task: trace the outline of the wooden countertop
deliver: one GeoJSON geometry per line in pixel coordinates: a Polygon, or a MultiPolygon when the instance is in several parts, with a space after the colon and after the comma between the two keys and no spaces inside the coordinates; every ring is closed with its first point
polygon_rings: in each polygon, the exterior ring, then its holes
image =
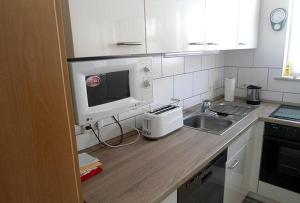
{"type": "MultiPolygon", "coordinates": [[[[190,128],[184,127],[168,136],[157,141],[151,141],[144,138],[140,139],[136,144],[125,147],[113,149],[98,145],[90,148],[85,151],[98,158],[104,163],[104,172],[83,183],[84,197],[87,203],[114,202],[131,203],[160,202],[198,172],[210,161],[220,153],[244,131],[259,119],[270,121],[274,119],[268,117],[279,105],[277,104],[263,103],[246,117],[227,130],[222,136],[211,134],[190,128]]],[[[297,126],[300,127],[300,123],[296,123],[297,126]]]]}

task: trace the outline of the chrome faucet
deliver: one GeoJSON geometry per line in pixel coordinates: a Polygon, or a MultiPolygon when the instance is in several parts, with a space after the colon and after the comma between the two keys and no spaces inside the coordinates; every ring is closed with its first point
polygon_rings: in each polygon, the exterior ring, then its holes
{"type": "Polygon", "coordinates": [[[211,105],[211,101],[209,100],[204,100],[201,107],[201,112],[203,113],[207,111],[210,107],[211,105]]]}

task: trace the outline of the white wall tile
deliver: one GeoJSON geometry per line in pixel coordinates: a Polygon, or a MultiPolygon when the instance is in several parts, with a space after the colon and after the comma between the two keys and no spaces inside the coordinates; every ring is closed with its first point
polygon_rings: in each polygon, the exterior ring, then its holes
{"type": "MultiPolygon", "coordinates": [[[[101,129],[102,136],[104,140],[108,140],[113,138],[121,134],[121,132],[117,124],[110,124],[112,125],[105,126],[105,127],[101,129]]],[[[124,133],[128,133],[130,131],[134,128],[135,128],[135,118],[129,118],[131,119],[127,119],[120,122],[121,126],[122,126],[123,130],[124,133]]]]}
{"type": "Polygon", "coordinates": [[[281,69],[269,69],[269,74],[268,83],[269,81],[268,89],[273,91],[277,91],[293,93],[300,93],[300,82],[294,81],[293,81],[275,80],[276,77],[281,77],[281,69]]]}
{"type": "Polygon", "coordinates": [[[206,92],[202,94],[201,95],[201,102],[205,100],[213,99],[212,98],[211,92],[206,92]]]}
{"type": "Polygon", "coordinates": [[[155,55],[157,56],[153,56],[152,59],[152,65],[153,79],[156,79],[162,77],[162,56],[160,55],[155,55]]]}
{"type": "Polygon", "coordinates": [[[254,62],[254,55],[253,50],[236,50],[234,51],[227,51],[225,55],[225,66],[242,67],[252,67],[254,62]]]}
{"type": "Polygon", "coordinates": [[[262,91],[261,94],[261,99],[271,101],[282,101],[283,95],[283,93],[281,92],[265,91],[262,91]]]}
{"type": "Polygon", "coordinates": [[[283,100],[285,102],[293,103],[298,104],[300,103],[300,94],[284,93],[283,100]]]}
{"type": "Polygon", "coordinates": [[[183,99],[190,97],[193,95],[193,73],[187,73],[189,74],[185,74],[174,76],[174,98],[178,98],[183,99]]]}
{"type": "Polygon", "coordinates": [[[196,105],[200,103],[201,103],[201,96],[199,95],[192,97],[184,100],[183,103],[184,109],[186,109],[196,105]]]}
{"type": "Polygon", "coordinates": [[[216,89],[213,89],[211,92],[212,96],[210,97],[214,98],[219,97],[223,95],[224,95],[224,88],[220,88],[216,89]]]}
{"type": "Polygon", "coordinates": [[[142,115],[139,115],[135,117],[136,121],[135,120],[136,124],[136,128],[140,128],[138,129],[142,128],[144,117],[143,113],[142,115]]]}
{"type": "Polygon", "coordinates": [[[199,71],[201,70],[202,62],[202,57],[200,56],[189,56],[185,57],[185,71],[186,73],[191,72],[199,71]]]}
{"type": "Polygon", "coordinates": [[[77,146],[77,150],[79,151],[92,146],[98,144],[98,141],[95,136],[90,133],[86,133],[84,134],[83,134],[76,136],[77,146]]]}
{"type": "Polygon", "coordinates": [[[268,68],[240,68],[238,72],[238,87],[241,88],[245,88],[249,85],[256,85],[262,87],[262,89],[267,89],[268,83],[267,85],[268,72],[268,68]]]}
{"type": "MultiPolygon", "coordinates": [[[[110,117],[108,118],[103,119],[103,125],[105,126],[116,122],[114,120],[112,117],[110,117]]],[[[119,119],[119,116],[117,115],[115,115],[116,119],[119,119]]]]}
{"type": "MultiPolygon", "coordinates": [[[[86,148],[90,147],[99,143],[92,131],[86,131],[85,133],[80,135],[76,136],[77,143],[77,147],[78,151],[86,148]]],[[[119,128],[117,124],[115,122],[114,124],[108,125],[102,128],[101,130],[101,134],[104,140],[108,140],[120,135],[121,133],[119,128]]],[[[131,118],[120,122],[123,128],[124,133],[126,133],[132,130],[135,126],[135,118],[131,118]]],[[[97,134],[97,129],[96,132],[97,134]]]]}
{"type": "Polygon", "coordinates": [[[193,84],[192,89],[193,95],[197,95],[208,91],[209,89],[209,72],[210,71],[207,70],[203,71],[195,72],[193,78],[192,82],[193,84]]]}
{"type": "Polygon", "coordinates": [[[223,87],[224,75],[224,68],[218,68],[214,69],[210,69],[209,72],[209,89],[215,89],[223,87]]]}
{"type": "Polygon", "coordinates": [[[225,65],[225,53],[224,52],[220,52],[219,54],[215,56],[215,67],[224,67],[225,65]]]}
{"type": "Polygon", "coordinates": [[[215,66],[215,55],[206,55],[202,56],[202,70],[214,68],[215,66]]]}
{"type": "Polygon", "coordinates": [[[255,51],[254,66],[257,67],[279,67],[277,68],[283,67],[284,54],[286,35],[286,30],[287,26],[283,27],[285,28],[279,32],[275,32],[272,30],[269,18],[271,11],[276,8],[284,8],[288,10],[289,4],[289,0],[262,0],[261,3],[260,24],[259,27],[259,36],[258,47],[255,51]]]}
{"type": "Polygon", "coordinates": [[[245,98],[247,93],[246,89],[236,88],[235,91],[235,95],[236,97],[240,97],[245,98]]]}
{"type": "Polygon", "coordinates": [[[238,75],[238,69],[240,68],[234,67],[225,67],[224,70],[224,78],[235,78],[237,81],[238,75]]]}
{"type": "Polygon", "coordinates": [[[165,77],[167,78],[162,78],[154,80],[153,83],[153,98],[154,102],[165,102],[169,103],[171,98],[173,98],[173,77],[165,77]]]}
{"type": "Polygon", "coordinates": [[[184,73],[184,57],[178,57],[176,58],[162,58],[162,75],[163,77],[175,75],[184,73]]]}
{"type": "Polygon", "coordinates": [[[132,110],[119,114],[119,120],[124,120],[129,118],[134,117],[141,114],[145,113],[145,112],[150,110],[150,109],[149,105],[146,105],[146,106],[132,110]]]}

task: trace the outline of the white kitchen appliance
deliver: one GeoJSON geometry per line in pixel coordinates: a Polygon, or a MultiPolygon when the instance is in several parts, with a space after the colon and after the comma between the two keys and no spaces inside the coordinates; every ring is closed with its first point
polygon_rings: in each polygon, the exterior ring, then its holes
{"type": "Polygon", "coordinates": [[[72,81],[74,102],[75,108],[76,124],[81,125],[92,123],[104,118],[123,112],[143,106],[152,102],[153,95],[152,82],[152,62],[151,58],[145,57],[139,58],[128,58],[100,60],[78,61],[70,62],[70,72],[72,81]]]}
{"type": "Polygon", "coordinates": [[[183,125],[183,113],[181,107],[173,105],[168,105],[156,109],[152,111],[148,112],[144,114],[143,129],[143,135],[148,138],[153,139],[158,139],[165,136],[174,131],[182,127],[183,125]]]}

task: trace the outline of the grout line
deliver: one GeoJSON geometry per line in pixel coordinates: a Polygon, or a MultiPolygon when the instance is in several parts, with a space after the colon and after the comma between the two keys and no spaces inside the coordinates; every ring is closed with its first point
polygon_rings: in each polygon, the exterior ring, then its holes
{"type": "Polygon", "coordinates": [[[267,86],[266,88],[268,91],[269,87],[269,76],[270,72],[268,67],[267,78],[267,86]]]}

